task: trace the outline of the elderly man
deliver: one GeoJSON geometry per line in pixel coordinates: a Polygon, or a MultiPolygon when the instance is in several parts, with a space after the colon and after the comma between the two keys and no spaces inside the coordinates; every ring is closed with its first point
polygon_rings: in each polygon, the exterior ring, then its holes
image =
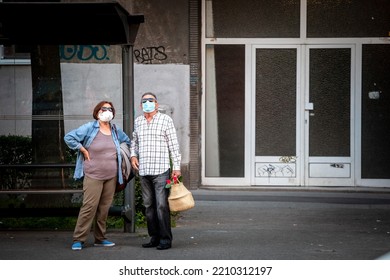
{"type": "Polygon", "coordinates": [[[139,171],[142,192],[142,196],[145,208],[145,213],[150,241],[141,245],[145,248],[150,248],[155,247],[159,250],[163,250],[171,248],[172,244],[172,236],[170,211],[168,201],[169,189],[165,188],[166,181],[171,178],[181,176],[180,166],[181,160],[181,156],[175,128],[171,117],[158,111],[158,104],[156,95],[149,92],[142,95],[141,104],[143,114],[135,119],[134,126],[133,137],[131,145],[131,163],[133,168],[139,171]],[[170,164],[172,162],[172,171],[170,164]]]}

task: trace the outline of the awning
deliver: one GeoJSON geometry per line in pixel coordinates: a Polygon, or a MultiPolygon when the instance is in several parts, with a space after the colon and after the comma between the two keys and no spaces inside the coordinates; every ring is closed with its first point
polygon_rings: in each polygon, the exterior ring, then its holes
{"type": "Polygon", "coordinates": [[[0,44],[10,44],[31,45],[35,44],[50,45],[57,45],[74,44],[78,45],[87,44],[105,44],[109,45],[120,44],[128,44],[133,45],[138,31],[139,24],[144,22],[144,15],[132,15],[117,2],[82,3],[36,2],[16,2],[14,3],[0,3],[0,44]]]}

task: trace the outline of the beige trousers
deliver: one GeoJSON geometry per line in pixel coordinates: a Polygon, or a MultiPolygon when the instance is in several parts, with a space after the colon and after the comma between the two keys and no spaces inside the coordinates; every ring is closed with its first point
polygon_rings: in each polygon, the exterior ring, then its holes
{"type": "Polygon", "coordinates": [[[79,213],[73,236],[73,241],[86,242],[93,223],[93,228],[95,241],[102,241],[105,239],[106,229],[106,223],[110,206],[111,206],[115,192],[117,177],[107,180],[97,180],[85,176],[83,183],[83,202],[81,207],[79,213]]]}

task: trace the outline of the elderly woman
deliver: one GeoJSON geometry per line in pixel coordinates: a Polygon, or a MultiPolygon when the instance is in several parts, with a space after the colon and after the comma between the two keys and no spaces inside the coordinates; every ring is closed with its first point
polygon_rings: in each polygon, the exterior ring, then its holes
{"type": "Polygon", "coordinates": [[[111,101],[101,101],[95,107],[93,111],[93,118],[96,120],[87,123],[71,131],[65,135],[64,139],[69,148],[78,151],[74,176],[75,179],[83,179],[83,202],[79,214],[73,235],[73,239],[72,250],[80,250],[82,249],[90,231],[93,222],[94,237],[95,241],[94,246],[101,246],[108,247],[116,244],[106,239],[106,223],[109,209],[113,199],[117,182],[123,183],[121,164],[120,144],[124,142],[130,147],[130,138],[120,129],[118,129],[110,122],[115,116],[115,109],[111,101]]]}

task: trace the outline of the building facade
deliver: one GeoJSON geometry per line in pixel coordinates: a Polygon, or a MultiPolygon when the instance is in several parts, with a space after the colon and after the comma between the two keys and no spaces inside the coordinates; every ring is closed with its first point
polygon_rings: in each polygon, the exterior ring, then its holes
{"type": "Polygon", "coordinates": [[[389,163],[386,159],[390,152],[385,143],[389,140],[389,100],[386,93],[389,89],[388,73],[390,54],[390,19],[385,14],[390,10],[390,3],[386,1],[238,1],[207,0],[202,2],[202,110],[202,183],[208,185],[237,185],[332,186],[389,186],[389,163]]]}

